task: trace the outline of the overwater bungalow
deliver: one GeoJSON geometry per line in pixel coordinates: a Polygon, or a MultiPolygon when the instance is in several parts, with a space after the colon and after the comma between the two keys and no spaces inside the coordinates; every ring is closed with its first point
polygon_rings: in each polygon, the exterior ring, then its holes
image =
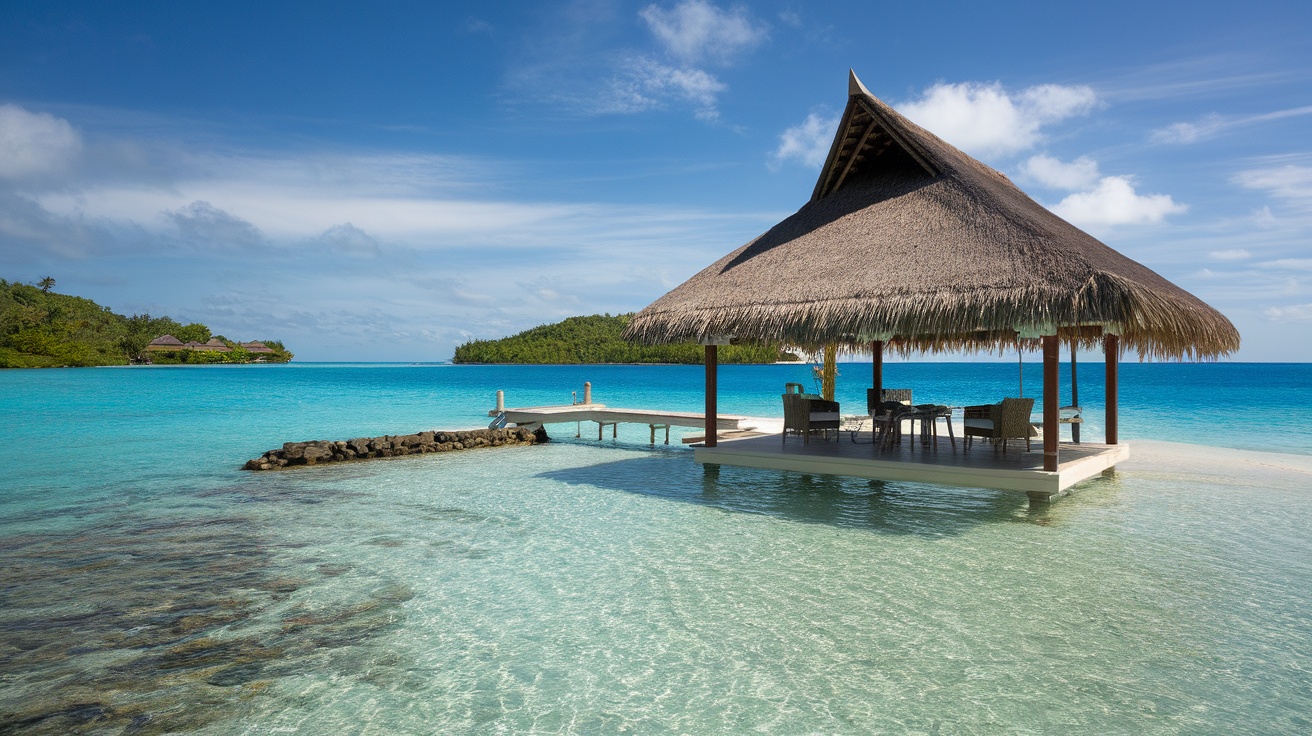
{"type": "MultiPolygon", "coordinates": [[[[695,459],[708,466],[733,465],[1023,491],[1043,501],[1129,457],[1118,437],[1117,364],[1123,352],[1136,351],[1141,358],[1210,359],[1238,350],[1240,334],[1222,314],[1145,266],[1121,254],[1041,206],[1002,175],[903,117],[868,91],[852,73],[846,108],[809,202],[767,232],[715,262],[638,313],[627,328],[626,337],[651,344],[696,340],[706,347],[706,429],[695,459]],[[886,442],[872,434],[867,444],[811,440],[791,443],[779,436],[720,441],[716,429],[717,347],[733,340],[776,341],[818,351],[868,351],[873,355],[869,413],[878,421],[883,404],[882,359],[886,350],[904,354],[946,351],[998,351],[1041,346],[1044,367],[1040,422],[1024,418],[1025,445],[1032,427],[1041,427],[1041,451],[1004,453],[958,443],[886,442]],[[1060,443],[1058,385],[1059,345],[1104,351],[1106,384],[1106,435],[1104,443],[1060,443]]],[[[997,409],[964,417],[964,432],[1006,443],[997,409]]],[[[890,408],[883,431],[898,432],[905,422],[890,408]]],[[[814,411],[820,428],[836,428],[838,418],[814,411]]],[[[921,416],[921,425],[937,426],[937,418],[921,416]]],[[[803,441],[811,427],[802,420],[803,441]]]]}

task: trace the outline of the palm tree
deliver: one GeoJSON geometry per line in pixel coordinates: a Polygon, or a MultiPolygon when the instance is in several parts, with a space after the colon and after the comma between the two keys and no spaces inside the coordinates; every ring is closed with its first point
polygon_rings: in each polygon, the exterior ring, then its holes
{"type": "Polygon", "coordinates": [[[55,286],[56,280],[52,277],[47,276],[41,279],[38,284],[43,293],[47,293],[55,286]]]}

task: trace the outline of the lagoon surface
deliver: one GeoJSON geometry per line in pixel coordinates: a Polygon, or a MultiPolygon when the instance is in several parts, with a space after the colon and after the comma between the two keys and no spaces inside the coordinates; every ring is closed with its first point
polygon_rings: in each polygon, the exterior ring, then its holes
{"type": "MultiPolygon", "coordinates": [[[[622,428],[618,442],[574,439],[574,425],[552,427],[553,444],[341,464],[255,474],[237,470],[245,460],[289,440],[335,439],[484,425],[497,388],[512,406],[564,403],[590,379],[596,401],[618,406],[699,410],[702,368],[667,366],[502,367],[422,365],[288,365],[0,371],[0,438],[9,452],[0,490],[0,733],[991,733],[1307,733],[1312,723],[1312,365],[1122,365],[1121,431],[1134,460],[1049,506],[1032,509],[1021,494],[727,468],[710,480],[681,445],[649,447],[646,426],[622,428]]],[[[913,387],[918,402],[973,404],[1017,393],[1015,364],[896,363],[885,366],[885,385],[913,387]]],[[[721,412],[776,417],[784,381],[811,383],[808,366],[726,366],[721,368],[721,412]]],[[[1101,440],[1101,364],[1080,365],[1086,440],[1101,440]]],[[[839,401],[863,407],[870,365],[840,364],[839,401]]],[[[1024,377],[1027,396],[1040,391],[1039,366],[1024,377]]]]}

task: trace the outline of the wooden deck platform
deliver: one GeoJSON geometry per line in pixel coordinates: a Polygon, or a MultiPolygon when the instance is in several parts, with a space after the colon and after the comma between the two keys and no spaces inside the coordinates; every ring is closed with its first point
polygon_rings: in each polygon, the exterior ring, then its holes
{"type": "Polygon", "coordinates": [[[954,450],[946,437],[940,437],[937,448],[916,442],[914,450],[908,440],[890,449],[880,450],[870,444],[870,433],[858,433],[858,444],[851,441],[849,433],[842,432],[837,441],[813,437],[806,446],[800,437],[790,436],[782,443],[780,434],[721,440],[715,448],[694,445],[696,462],[778,470],[1026,492],[1034,501],[1060,495],[1076,484],[1097,475],[1129,458],[1129,447],[1124,444],[1109,445],[1088,443],[1060,445],[1060,462],[1057,472],[1043,471],[1042,442],[1033,443],[1033,452],[1025,452],[1023,442],[1012,441],[1005,456],[986,442],[978,441],[967,451],[959,437],[954,450]]]}
{"type": "MultiPolygon", "coordinates": [[[[518,425],[532,427],[554,423],[596,422],[598,426],[598,439],[606,426],[611,426],[614,435],[616,425],[622,423],[645,424],[649,426],[654,444],[656,429],[666,429],[665,440],[668,445],[668,427],[679,426],[703,428],[705,424],[705,415],[701,413],[642,409],[612,408],[602,404],[591,403],[554,406],[511,408],[504,409],[504,421],[518,425]]],[[[716,415],[717,430],[736,431],[743,429],[740,425],[747,417],[733,415],[716,415]]]]}

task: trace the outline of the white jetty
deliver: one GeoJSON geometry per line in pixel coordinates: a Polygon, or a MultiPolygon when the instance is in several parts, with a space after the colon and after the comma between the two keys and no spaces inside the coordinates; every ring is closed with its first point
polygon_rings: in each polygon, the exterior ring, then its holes
{"type": "MultiPolygon", "coordinates": [[[[548,424],[593,422],[597,424],[598,440],[603,439],[605,427],[612,428],[612,438],[617,437],[617,426],[622,423],[645,424],[649,427],[651,444],[655,443],[657,430],[664,430],[664,442],[669,445],[669,427],[674,426],[705,428],[705,417],[704,413],[609,407],[604,404],[591,403],[591,383],[585,383],[584,398],[582,402],[563,405],[511,408],[504,407],[504,391],[497,391],[497,407],[487,413],[494,418],[489,427],[503,427],[510,424],[532,429],[548,424]]],[[[716,428],[731,436],[752,429],[741,425],[748,417],[735,415],[716,414],[716,428]]],[[[684,439],[700,441],[701,437],[684,439]]]]}

